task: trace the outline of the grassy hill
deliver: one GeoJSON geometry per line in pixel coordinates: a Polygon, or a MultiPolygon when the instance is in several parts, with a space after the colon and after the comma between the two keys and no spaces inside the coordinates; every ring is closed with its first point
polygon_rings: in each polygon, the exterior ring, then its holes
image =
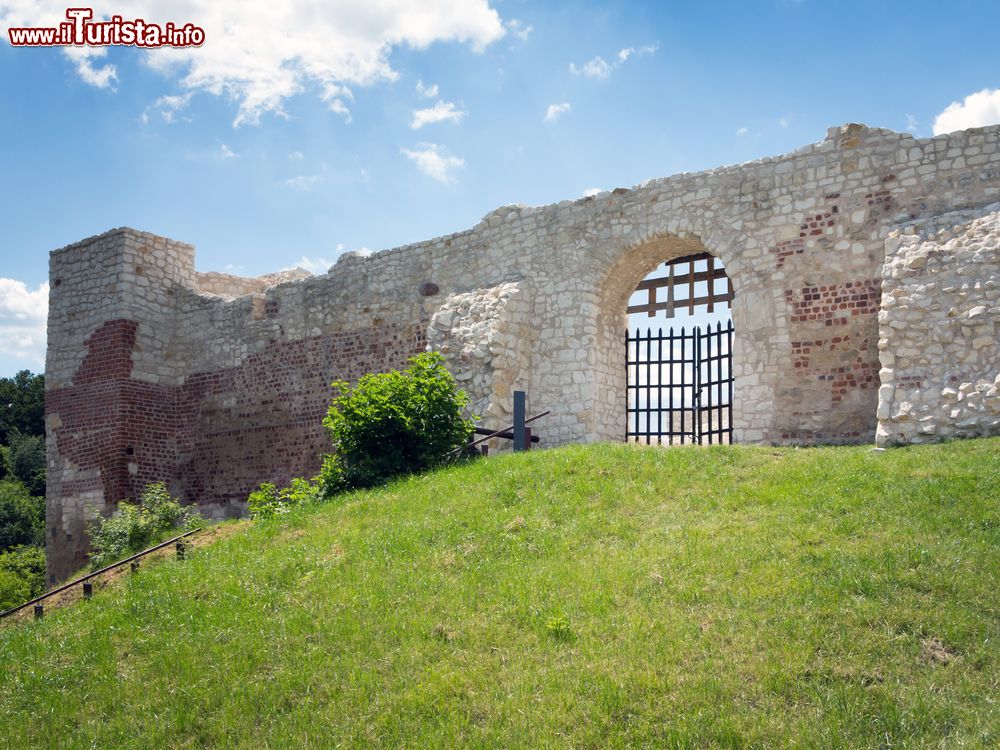
{"type": "Polygon", "coordinates": [[[190,748],[391,747],[821,747],[825,748],[998,747],[1000,733],[1000,439],[877,452],[865,447],[797,450],[735,447],[657,450],[603,444],[499,457],[357,494],[273,524],[252,524],[182,561],[161,562],[41,621],[0,626],[0,739],[10,747],[190,748]]]}

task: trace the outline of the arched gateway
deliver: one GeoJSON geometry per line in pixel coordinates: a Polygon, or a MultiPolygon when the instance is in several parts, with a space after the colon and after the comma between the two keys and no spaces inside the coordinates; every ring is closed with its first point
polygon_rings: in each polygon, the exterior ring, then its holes
{"type": "MultiPolygon", "coordinates": [[[[708,255],[720,261],[733,288],[731,439],[743,443],[836,443],[886,440],[991,428],[998,300],[992,297],[998,255],[969,250],[969,263],[951,264],[954,249],[925,250],[913,222],[968,225],[989,239],[1000,194],[1000,126],[926,138],[848,124],[792,154],[696,174],[684,174],[546,207],[502,206],[467,231],[365,256],[346,253],[326,275],[280,274],[253,279],[195,272],[193,246],[129,229],[117,229],[51,252],[46,378],[48,563],[51,578],[61,577],[85,561],[87,508],[106,513],[156,480],[209,515],[240,514],[248,492],[264,480],[280,484],[314,473],[327,440],[321,425],[332,381],[403,366],[409,356],[428,347],[440,351],[486,427],[510,424],[513,389],[527,390],[531,409],[552,409],[540,433],[545,445],[625,438],[629,404],[624,333],[629,299],[646,276],[668,261],[708,255]],[[925,301],[930,285],[948,300],[925,301]],[[938,398],[955,399],[936,412],[938,398]]],[[[997,247],[978,237],[968,248],[997,247]]]]}
{"type": "Polygon", "coordinates": [[[730,310],[734,290],[722,264],[715,256],[706,252],[668,260],[643,279],[629,300],[625,336],[627,399],[625,434],[627,440],[647,444],[710,444],[731,443],[734,406],[733,347],[734,330],[730,310]]]}

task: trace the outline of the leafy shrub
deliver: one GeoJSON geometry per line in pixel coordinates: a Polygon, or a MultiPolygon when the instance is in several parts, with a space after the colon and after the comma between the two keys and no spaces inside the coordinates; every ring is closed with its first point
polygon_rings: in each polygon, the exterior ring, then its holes
{"type": "Polygon", "coordinates": [[[24,603],[33,598],[29,582],[16,574],[0,567],[0,611],[4,611],[24,603]]]}
{"type": "Polygon", "coordinates": [[[273,483],[264,483],[256,490],[250,493],[248,500],[248,509],[252,517],[256,519],[270,519],[288,513],[292,508],[314,502],[319,499],[319,487],[315,480],[311,481],[300,478],[294,478],[288,487],[278,490],[273,483]]]}
{"type": "Polygon", "coordinates": [[[0,610],[5,610],[23,603],[43,593],[45,586],[45,553],[40,547],[24,546],[0,554],[0,610]]]}
{"type": "Polygon", "coordinates": [[[135,553],[162,540],[170,531],[194,529],[203,524],[205,520],[193,506],[182,506],[177,499],[171,497],[163,483],[154,483],[146,487],[142,495],[140,504],[121,502],[113,516],[106,518],[97,518],[87,527],[92,546],[91,567],[95,570],[135,553]]]}
{"type": "Polygon", "coordinates": [[[22,545],[42,545],[44,536],[44,502],[42,498],[32,496],[26,487],[18,481],[0,481],[0,552],[22,545]]]}
{"type": "Polygon", "coordinates": [[[344,478],[344,472],[341,464],[335,454],[327,454],[323,456],[320,473],[316,478],[318,485],[318,491],[321,498],[328,498],[347,489],[347,484],[344,478]]]}
{"type": "Polygon", "coordinates": [[[333,400],[324,423],[332,438],[335,452],[325,460],[321,479],[322,491],[327,496],[343,489],[371,487],[380,484],[393,477],[439,466],[466,446],[474,423],[462,417],[462,411],[467,403],[467,395],[458,389],[440,354],[429,352],[410,358],[410,367],[405,370],[364,376],[352,390],[344,381],[332,384],[339,393],[333,400]]]}

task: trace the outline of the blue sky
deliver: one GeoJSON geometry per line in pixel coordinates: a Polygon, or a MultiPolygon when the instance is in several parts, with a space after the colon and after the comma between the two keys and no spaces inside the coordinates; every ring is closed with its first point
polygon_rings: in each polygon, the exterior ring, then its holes
{"type": "Polygon", "coordinates": [[[383,249],[467,228],[502,203],[542,204],[684,171],[695,171],[781,153],[823,138],[827,127],[853,120],[927,136],[938,130],[1000,122],[1000,58],[996,42],[1000,2],[832,2],[777,0],[730,2],[532,2],[472,0],[386,0],[374,11],[369,3],[327,3],[216,0],[212,3],[127,0],[95,4],[97,14],[204,25],[207,40],[201,49],[176,52],[127,48],[65,50],[10,47],[6,27],[64,20],[65,6],[48,0],[0,2],[0,162],[4,171],[0,219],[4,228],[0,273],[0,375],[42,367],[48,250],[123,224],[196,244],[198,269],[257,275],[298,264],[322,271],[343,249],[383,249]]]}

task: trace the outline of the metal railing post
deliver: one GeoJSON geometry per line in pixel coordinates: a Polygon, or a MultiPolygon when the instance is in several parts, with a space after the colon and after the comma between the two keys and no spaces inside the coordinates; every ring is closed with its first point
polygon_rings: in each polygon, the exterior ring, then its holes
{"type": "Polygon", "coordinates": [[[514,390],[513,395],[513,451],[520,452],[525,450],[525,431],[526,401],[525,392],[514,390]]]}
{"type": "Polygon", "coordinates": [[[200,532],[203,529],[193,529],[128,557],[61,585],[16,607],[0,612],[0,620],[34,605],[35,618],[42,618],[44,611],[42,601],[78,585],[83,584],[84,598],[89,598],[92,593],[92,585],[91,580],[128,563],[133,574],[139,570],[139,559],[149,554],[185,538],[200,532]]]}

